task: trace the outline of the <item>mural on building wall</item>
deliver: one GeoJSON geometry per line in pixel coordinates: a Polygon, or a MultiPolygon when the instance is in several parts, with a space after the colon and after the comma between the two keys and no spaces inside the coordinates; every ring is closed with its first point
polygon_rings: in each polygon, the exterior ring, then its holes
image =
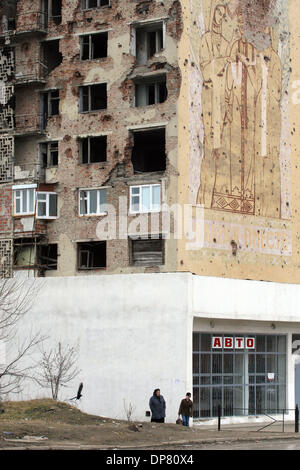
{"type": "MultiPolygon", "coordinates": [[[[193,48],[192,53],[199,56],[198,65],[198,79],[201,84],[201,95],[197,106],[195,102],[197,73],[193,72],[191,90],[194,108],[191,127],[194,127],[201,111],[201,122],[198,126],[199,149],[198,162],[201,169],[196,190],[197,183],[194,175],[191,187],[196,204],[203,204],[206,208],[240,214],[253,215],[278,219],[289,218],[289,148],[287,137],[288,102],[286,98],[289,80],[289,50],[287,13],[283,13],[282,0],[200,0],[197,17],[199,47],[195,46],[196,36],[192,38],[193,48]]],[[[195,128],[192,133],[192,145],[195,146],[195,128]]],[[[196,164],[197,156],[192,154],[192,165],[196,164]]]]}

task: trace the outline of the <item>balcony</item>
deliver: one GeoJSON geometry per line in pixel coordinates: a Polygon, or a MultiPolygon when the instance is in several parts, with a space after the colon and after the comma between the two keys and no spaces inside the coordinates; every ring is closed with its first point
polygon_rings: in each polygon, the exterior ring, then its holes
{"type": "Polygon", "coordinates": [[[46,77],[48,70],[47,66],[39,61],[35,62],[37,63],[30,64],[27,62],[20,62],[16,64],[14,86],[21,86],[33,84],[46,84],[46,77]]]}
{"type": "Polygon", "coordinates": [[[24,181],[32,183],[38,182],[43,184],[45,181],[45,169],[43,169],[39,163],[27,163],[21,164],[15,163],[14,168],[14,181],[17,182],[24,182],[24,181]]]}
{"type": "Polygon", "coordinates": [[[29,12],[25,12],[16,16],[16,18],[8,18],[4,17],[2,22],[0,25],[0,36],[16,36],[37,33],[45,34],[47,31],[48,21],[48,17],[47,13],[40,11],[31,11],[29,12]]]}

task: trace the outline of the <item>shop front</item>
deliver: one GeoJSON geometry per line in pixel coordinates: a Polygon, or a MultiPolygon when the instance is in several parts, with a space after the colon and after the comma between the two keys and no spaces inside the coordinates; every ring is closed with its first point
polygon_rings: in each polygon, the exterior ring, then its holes
{"type": "Polygon", "coordinates": [[[270,413],[274,414],[281,413],[286,408],[287,346],[287,336],[283,334],[255,334],[219,333],[193,332],[193,385],[194,419],[217,417],[218,408],[221,404],[223,416],[255,416],[270,413]]]}

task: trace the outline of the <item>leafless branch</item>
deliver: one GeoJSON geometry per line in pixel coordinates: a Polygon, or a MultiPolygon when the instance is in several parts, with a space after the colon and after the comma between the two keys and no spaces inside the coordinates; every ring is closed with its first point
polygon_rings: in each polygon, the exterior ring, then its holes
{"type": "Polygon", "coordinates": [[[74,379],[78,375],[80,371],[77,367],[76,364],[78,360],[79,350],[79,346],[70,346],[68,345],[64,346],[59,342],[56,348],[48,351],[42,350],[42,356],[39,364],[40,366],[40,372],[37,374],[36,379],[43,388],[50,388],[53,399],[57,400],[59,391],[61,387],[66,387],[68,383],[74,379]]]}

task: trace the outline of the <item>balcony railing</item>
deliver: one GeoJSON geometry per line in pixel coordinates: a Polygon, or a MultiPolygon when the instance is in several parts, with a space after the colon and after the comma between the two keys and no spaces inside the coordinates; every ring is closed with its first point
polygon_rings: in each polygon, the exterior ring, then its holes
{"type": "Polygon", "coordinates": [[[48,17],[47,13],[40,11],[32,11],[26,12],[17,15],[15,19],[11,18],[7,19],[4,16],[0,25],[0,35],[20,34],[36,32],[46,32],[48,24],[48,17]]]}
{"type": "Polygon", "coordinates": [[[29,64],[25,62],[20,62],[16,64],[15,75],[15,79],[14,81],[15,85],[23,85],[28,84],[34,82],[46,82],[46,76],[48,71],[48,67],[39,61],[35,62],[37,63],[29,64]]]}

